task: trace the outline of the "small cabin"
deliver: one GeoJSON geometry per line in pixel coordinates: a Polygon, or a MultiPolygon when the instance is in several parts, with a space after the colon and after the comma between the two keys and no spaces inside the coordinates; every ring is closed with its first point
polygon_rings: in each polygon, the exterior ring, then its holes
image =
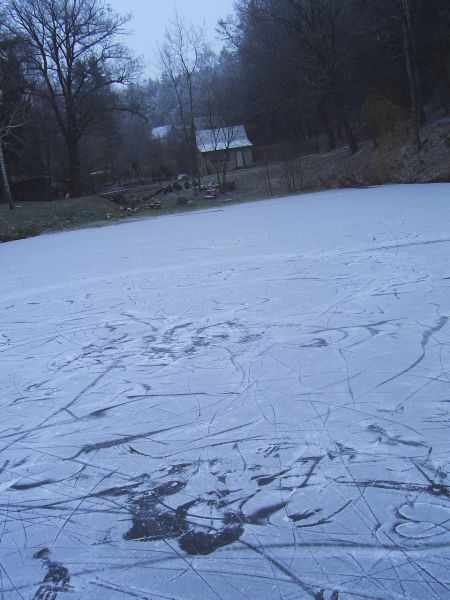
{"type": "Polygon", "coordinates": [[[197,146],[200,156],[200,170],[202,175],[215,173],[218,164],[222,165],[226,162],[226,166],[227,170],[232,170],[249,167],[253,165],[253,145],[248,138],[244,125],[236,125],[211,129],[207,129],[196,131],[196,138],[197,146]]]}

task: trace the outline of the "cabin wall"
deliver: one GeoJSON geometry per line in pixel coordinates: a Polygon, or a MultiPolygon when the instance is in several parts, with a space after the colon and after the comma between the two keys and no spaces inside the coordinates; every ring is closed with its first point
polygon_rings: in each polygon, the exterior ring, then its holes
{"type": "Polygon", "coordinates": [[[245,148],[243,151],[244,155],[245,167],[249,167],[253,166],[253,152],[252,148],[245,148]]]}
{"type": "MultiPolygon", "coordinates": [[[[252,167],[253,163],[253,155],[252,148],[244,148],[229,150],[228,165],[226,170],[231,171],[240,168],[252,167]]],[[[200,156],[200,165],[201,175],[208,175],[215,174],[215,170],[214,163],[217,162],[222,163],[225,157],[226,151],[218,151],[216,152],[202,153],[200,156]]]]}

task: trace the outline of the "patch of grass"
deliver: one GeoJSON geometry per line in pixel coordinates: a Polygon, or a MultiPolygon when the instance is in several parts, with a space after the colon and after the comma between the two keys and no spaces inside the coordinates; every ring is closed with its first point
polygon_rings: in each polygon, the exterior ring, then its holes
{"type": "Polygon", "coordinates": [[[76,199],[68,199],[50,202],[28,202],[18,203],[14,210],[10,210],[6,204],[0,204],[0,242],[16,240],[40,234],[45,232],[56,231],[87,224],[99,224],[121,218],[122,214],[119,207],[112,202],[98,197],[93,196],[76,199]]]}
{"type": "Polygon", "coordinates": [[[218,210],[226,203],[237,203],[245,201],[263,199],[264,194],[252,194],[254,195],[220,197],[216,200],[192,199],[191,204],[181,205],[169,201],[159,209],[152,210],[143,206],[131,210],[128,206],[120,206],[113,201],[94,196],[81,198],[41,203],[35,202],[17,204],[15,210],[9,210],[6,204],[0,204],[0,242],[12,241],[35,236],[43,233],[59,231],[86,226],[104,226],[119,220],[133,220],[141,218],[155,218],[166,215],[204,210],[218,210]]]}

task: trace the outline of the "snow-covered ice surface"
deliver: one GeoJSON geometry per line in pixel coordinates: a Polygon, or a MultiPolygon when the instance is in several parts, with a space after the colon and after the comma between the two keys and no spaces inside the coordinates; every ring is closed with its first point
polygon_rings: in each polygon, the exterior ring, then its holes
{"type": "Polygon", "coordinates": [[[306,195],[41,237],[0,245],[0,375],[1,379],[0,476],[0,598],[41,600],[70,599],[273,600],[446,599],[450,597],[450,452],[450,185],[390,187],[306,195]]]}

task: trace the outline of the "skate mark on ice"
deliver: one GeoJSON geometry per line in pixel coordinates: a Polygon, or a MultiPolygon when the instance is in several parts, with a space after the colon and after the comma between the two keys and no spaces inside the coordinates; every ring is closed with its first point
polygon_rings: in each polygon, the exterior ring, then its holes
{"type": "Polygon", "coordinates": [[[52,561],[49,557],[50,553],[48,549],[43,549],[34,555],[35,559],[41,560],[47,571],[42,584],[40,586],[33,597],[33,600],[56,600],[60,592],[69,592],[69,587],[70,577],[68,569],[58,562],[52,561]]]}

